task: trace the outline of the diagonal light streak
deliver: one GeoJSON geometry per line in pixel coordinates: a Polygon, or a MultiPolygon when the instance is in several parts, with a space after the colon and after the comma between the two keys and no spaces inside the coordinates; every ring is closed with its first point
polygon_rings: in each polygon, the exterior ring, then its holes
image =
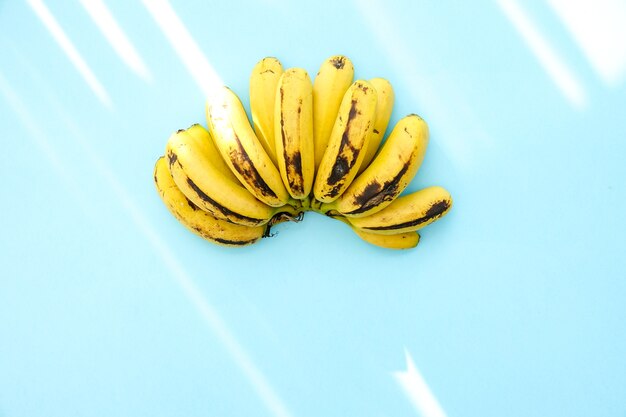
{"type": "Polygon", "coordinates": [[[210,98],[214,93],[216,89],[224,84],[186,27],[167,0],[142,0],[144,5],[162,31],[190,74],[205,96],[210,98]]]}
{"type": "Polygon", "coordinates": [[[596,72],[605,83],[611,86],[617,85],[623,78],[626,73],[626,3],[622,0],[596,0],[592,2],[587,0],[549,0],[548,3],[557,14],[571,34],[596,72]]]}
{"type": "Polygon", "coordinates": [[[518,32],[553,82],[569,102],[578,108],[585,108],[587,99],[585,92],[580,82],[559,56],[516,0],[498,0],[498,4],[504,14],[509,20],[518,32]]]}
{"type": "Polygon", "coordinates": [[[109,108],[114,107],[111,99],[105,89],[64,31],[60,25],[42,0],[26,0],[34,12],[44,25],[54,39],[80,74],[91,89],[102,103],[109,108]]]}
{"type": "Polygon", "coordinates": [[[145,81],[150,82],[153,77],[133,45],[128,38],[103,0],[81,0],[79,1],[103,34],[114,50],[126,65],[145,81]]]}
{"type": "MultiPolygon", "coordinates": [[[[77,125],[58,99],[33,67],[25,63],[27,70],[31,74],[31,78],[40,84],[40,89],[52,108],[56,111],[60,119],[66,126],[71,135],[100,176],[104,179],[115,195],[117,200],[128,213],[136,226],[152,246],[185,295],[200,314],[208,328],[212,331],[255,390],[272,415],[276,417],[288,417],[292,416],[283,401],[275,391],[265,376],[252,360],[247,352],[232,334],[228,327],[206,299],[202,292],[178,260],[166,242],[159,234],[156,229],[146,218],[140,207],[116,175],[90,144],[86,136],[77,125]]],[[[19,51],[15,51],[23,62],[24,58],[19,56],[19,51]]]]}
{"type": "Polygon", "coordinates": [[[1,72],[0,74],[0,93],[4,98],[16,115],[19,121],[24,127],[28,135],[43,154],[50,164],[52,168],[63,181],[71,195],[75,198],[83,213],[90,213],[94,210],[92,206],[84,197],[79,186],[71,174],[61,160],[59,154],[49,142],[45,133],[39,126],[36,120],[28,110],[20,98],[7,81],[1,72]]]}
{"type": "Polygon", "coordinates": [[[405,348],[405,354],[407,366],[407,370],[394,372],[393,375],[397,382],[401,387],[411,402],[416,411],[423,417],[447,417],[444,411],[421,374],[415,365],[410,353],[405,348]]]}

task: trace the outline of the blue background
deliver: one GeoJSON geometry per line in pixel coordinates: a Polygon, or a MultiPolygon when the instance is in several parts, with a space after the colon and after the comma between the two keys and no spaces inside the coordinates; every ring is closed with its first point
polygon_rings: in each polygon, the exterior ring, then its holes
{"type": "Polygon", "coordinates": [[[392,374],[406,369],[406,350],[448,416],[626,416],[626,306],[625,215],[626,99],[624,79],[608,85],[594,70],[553,9],[541,2],[524,3],[527,13],[581,84],[586,102],[576,105],[563,94],[498,4],[487,2],[292,2],[285,0],[261,0],[248,2],[172,2],[172,6],[220,77],[246,100],[250,68],[263,56],[277,56],[286,67],[302,66],[313,75],[326,57],[341,53],[352,58],[358,78],[386,77],[395,85],[396,103],[391,121],[416,111],[430,123],[431,139],[426,159],[409,190],[440,184],[450,190],[456,202],[449,216],[423,230],[421,243],[416,250],[393,252],[362,243],[345,225],[309,212],[303,222],[279,225],[275,237],[242,249],[221,248],[206,242],[183,229],[161,204],[152,182],[152,169],[171,131],[204,121],[204,94],[141,2],[107,1],[108,7],[148,68],[152,79],[145,81],[125,65],[79,2],[46,2],[49,9],[105,89],[113,104],[103,105],[27,3],[0,0],[0,116],[2,199],[0,223],[0,416],[384,416],[419,415],[392,374]]]}

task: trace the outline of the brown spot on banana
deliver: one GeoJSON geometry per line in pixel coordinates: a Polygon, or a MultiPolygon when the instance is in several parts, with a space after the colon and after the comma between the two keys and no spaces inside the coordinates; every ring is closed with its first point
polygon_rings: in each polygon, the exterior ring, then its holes
{"type": "Polygon", "coordinates": [[[346,61],[346,57],[342,56],[340,56],[333,58],[331,61],[332,65],[337,69],[342,69],[345,65],[346,61]]]}
{"type": "Polygon", "coordinates": [[[353,204],[359,208],[346,212],[344,214],[354,215],[363,213],[377,206],[384,201],[391,201],[396,198],[400,190],[400,183],[409,168],[409,162],[406,162],[394,177],[390,180],[382,184],[376,181],[374,181],[366,186],[360,194],[354,195],[353,204]]]}
{"type": "Polygon", "coordinates": [[[450,208],[451,204],[449,200],[439,200],[441,201],[434,202],[428,210],[420,217],[406,222],[384,226],[377,226],[363,227],[364,230],[377,230],[381,231],[386,230],[396,230],[418,226],[440,217],[450,208]]]}
{"type": "Polygon", "coordinates": [[[239,174],[243,177],[245,182],[254,187],[261,195],[274,199],[278,199],[276,194],[268,185],[262,177],[254,165],[251,159],[245,150],[238,136],[233,137],[237,145],[236,149],[232,149],[229,155],[233,165],[239,174]]]}

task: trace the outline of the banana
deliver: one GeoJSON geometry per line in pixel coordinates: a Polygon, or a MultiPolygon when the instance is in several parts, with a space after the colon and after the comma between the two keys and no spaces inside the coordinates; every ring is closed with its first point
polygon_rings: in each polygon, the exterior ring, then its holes
{"type": "Polygon", "coordinates": [[[214,140],[209,131],[199,124],[194,124],[187,129],[187,131],[197,143],[199,147],[209,160],[212,165],[231,180],[236,183],[239,183],[239,181],[230,169],[222,157],[219,151],[215,145],[214,140]]]}
{"type": "Polygon", "coordinates": [[[276,89],[280,78],[283,72],[283,68],[279,60],[273,57],[266,57],[259,61],[253,69],[250,78],[249,96],[250,100],[250,105],[254,129],[264,149],[275,165],[277,163],[275,146],[274,123],[274,113],[273,109],[275,104],[276,89]]]}
{"type": "Polygon", "coordinates": [[[365,217],[347,218],[353,226],[367,232],[386,235],[417,231],[445,215],[450,209],[452,205],[452,198],[448,191],[438,186],[432,186],[405,196],[399,197],[388,206],[379,212],[365,217]]]}
{"type": "Polygon", "coordinates": [[[160,157],[157,161],[154,168],[154,179],[156,187],[163,201],[170,212],[187,228],[194,233],[216,244],[227,246],[245,246],[256,242],[264,235],[266,227],[262,226],[249,227],[231,223],[227,221],[218,219],[201,209],[188,199],[177,187],[168,169],[168,162],[165,157],[160,157]]]}
{"type": "Polygon", "coordinates": [[[358,172],[359,174],[367,168],[378,150],[385,133],[392,113],[395,96],[393,88],[388,80],[381,78],[374,78],[369,81],[375,89],[377,93],[377,100],[376,117],[368,146],[365,155],[358,172]]]}
{"type": "Polygon", "coordinates": [[[232,180],[213,165],[193,136],[184,130],[180,130],[170,136],[166,148],[166,155],[171,173],[178,188],[196,205],[218,218],[249,226],[255,226],[267,223],[279,209],[270,207],[258,200],[239,183],[232,180]]]}
{"type": "Polygon", "coordinates": [[[321,163],[322,157],[327,147],[330,135],[334,125],[339,108],[345,93],[352,83],[354,75],[354,68],[352,62],[345,56],[338,55],[328,58],[321,66],[313,84],[313,110],[315,153],[315,168],[317,169],[321,163]]]}
{"type": "Polygon", "coordinates": [[[356,175],[365,153],[375,117],[377,95],[371,84],[363,80],[357,80],[350,87],[344,95],[325,151],[319,166],[313,188],[315,198],[320,202],[329,203],[338,198],[349,185],[356,175]]]}
{"type": "Polygon", "coordinates": [[[278,166],[283,182],[291,196],[295,199],[304,199],[309,195],[313,183],[315,170],[312,111],[312,87],[310,78],[304,69],[294,68],[285,71],[281,77],[278,84],[274,109],[275,135],[275,144],[278,166]]]}
{"type": "Polygon", "coordinates": [[[259,200],[272,207],[279,207],[284,205],[288,202],[290,197],[283,183],[278,170],[256,136],[250,124],[243,106],[236,94],[226,86],[208,99],[206,108],[208,125],[216,144],[223,158],[244,187],[259,200]]]}
{"type": "Polygon", "coordinates": [[[322,205],[322,211],[335,210],[346,216],[363,217],[377,212],[388,206],[408,185],[416,173],[423,161],[428,142],[429,134],[427,124],[418,116],[413,114],[401,119],[396,125],[376,157],[369,167],[353,181],[344,193],[336,200],[329,204],[322,205]]]}
{"type": "Polygon", "coordinates": [[[391,249],[407,249],[416,247],[420,240],[420,235],[416,232],[409,232],[390,235],[385,235],[366,232],[357,228],[351,228],[362,240],[379,247],[391,249]]]}

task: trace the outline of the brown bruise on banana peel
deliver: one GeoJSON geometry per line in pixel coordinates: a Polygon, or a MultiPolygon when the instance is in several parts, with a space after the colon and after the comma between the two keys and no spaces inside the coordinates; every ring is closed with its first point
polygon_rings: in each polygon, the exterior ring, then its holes
{"type": "MultiPolygon", "coordinates": [[[[225,217],[245,222],[248,225],[259,225],[264,223],[267,219],[262,219],[254,218],[242,215],[231,210],[220,204],[203,192],[191,178],[187,177],[187,183],[199,198],[216,211],[225,217]]],[[[167,156],[170,167],[176,163],[182,170],[183,167],[174,152],[169,151],[167,156]]],[[[194,204],[188,200],[192,205],[194,204]]]]}
{"type": "Polygon", "coordinates": [[[235,135],[234,138],[238,148],[230,150],[229,156],[235,169],[243,178],[245,182],[254,186],[256,190],[259,190],[263,196],[278,200],[278,197],[261,176],[248,155],[240,141],[239,137],[235,135]]]}
{"type": "MultiPolygon", "coordinates": [[[[349,172],[356,162],[361,149],[354,147],[350,141],[350,131],[353,120],[361,113],[357,108],[358,101],[353,99],[344,131],[342,135],[337,157],[334,163],[333,167],[327,180],[327,185],[332,186],[324,196],[326,198],[333,198],[337,196],[341,190],[346,179],[346,174],[349,172]]],[[[367,91],[368,87],[363,87],[363,91],[367,91]]]]}
{"type": "MultiPolygon", "coordinates": [[[[300,196],[304,194],[304,180],[302,166],[302,158],[299,150],[292,153],[288,152],[288,143],[287,134],[285,131],[285,124],[284,115],[281,111],[281,118],[280,122],[281,128],[281,138],[283,146],[283,156],[285,163],[285,168],[288,185],[293,195],[300,196]]],[[[303,102],[301,98],[297,109],[298,119],[301,115],[303,102]]],[[[284,91],[282,87],[280,89],[280,96],[281,104],[284,100],[284,91]]]]}
{"type": "Polygon", "coordinates": [[[406,222],[385,226],[362,227],[365,230],[396,230],[418,226],[440,217],[451,207],[451,201],[446,199],[446,200],[435,201],[422,217],[406,222]]]}
{"type": "Polygon", "coordinates": [[[343,214],[354,215],[364,213],[386,201],[392,201],[396,198],[400,191],[400,184],[410,166],[410,162],[408,162],[403,165],[401,170],[397,173],[395,177],[388,181],[383,183],[382,184],[375,180],[366,186],[362,192],[354,197],[353,204],[359,208],[343,214]]]}
{"type": "Polygon", "coordinates": [[[331,59],[330,62],[337,70],[343,69],[345,65],[346,61],[346,57],[344,56],[339,56],[331,59]]]}

